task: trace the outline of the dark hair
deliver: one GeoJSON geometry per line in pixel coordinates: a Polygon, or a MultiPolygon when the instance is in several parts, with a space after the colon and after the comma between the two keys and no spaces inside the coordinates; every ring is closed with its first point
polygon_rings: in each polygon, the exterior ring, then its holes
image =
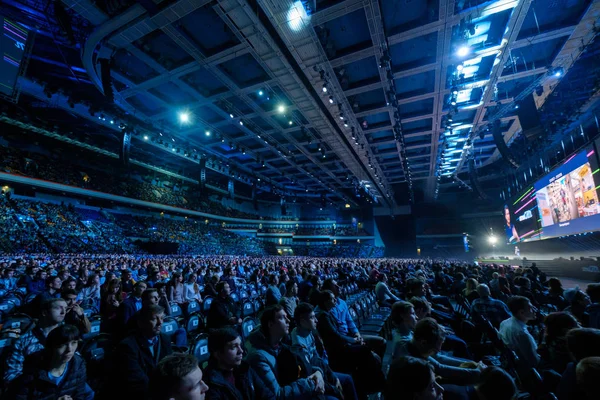
{"type": "Polygon", "coordinates": [[[394,325],[398,326],[402,324],[403,320],[403,316],[412,309],[414,309],[413,304],[405,301],[398,301],[393,304],[391,314],[391,320],[394,325]]]}
{"type": "Polygon", "coordinates": [[[268,328],[269,322],[273,321],[277,313],[284,310],[282,306],[278,304],[274,304],[269,306],[264,309],[260,316],[261,330],[265,335],[268,335],[268,328]]]}
{"type": "Polygon", "coordinates": [[[71,295],[76,295],[77,297],[77,291],[73,289],[63,289],[65,290],[61,290],[60,296],[62,299],[66,299],[66,296],[71,295]]]}
{"type": "Polygon", "coordinates": [[[58,326],[49,333],[46,339],[45,346],[44,348],[49,351],[51,351],[56,348],[72,341],[76,341],[80,340],[80,334],[78,328],[72,325],[67,324],[63,324],[58,326]]]}
{"type": "Polygon", "coordinates": [[[332,297],[330,296],[335,296],[332,291],[328,290],[324,290],[320,292],[318,300],[318,306],[322,309],[324,309],[325,305],[325,303],[332,297]]]}
{"type": "Polygon", "coordinates": [[[525,310],[528,305],[530,304],[530,300],[526,297],[522,296],[513,296],[508,300],[507,305],[510,311],[513,315],[513,316],[517,315],[519,311],[525,310]]]}
{"type": "Polygon", "coordinates": [[[217,293],[220,293],[224,290],[225,284],[229,284],[225,281],[219,281],[216,286],[215,289],[217,293]]]}
{"type": "MultiPolygon", "coordinates": [[[[63,283],[59,276],[57,275],[49,275],[46,279],[46,284],[48,285],[54,281],[55,279],[59,279],[61,281],[61,285],[63,283]]],[[[74,281],[76,281],[75,280],[71,278],[69,279],[65,280],[65,284],[66,283],[71,279],[74,281]]]]}
{"type": "Polygon", "coordinates": [[[302,319],[307,317],[310,313],[314,312],[314,308],[311,304],[302,302],[304,303],[299,303],[295,309],[293,317],[297,324],[302,319]]]}
{"type": "Polygon", "coordinates": [[[576,367],[576,372],[577,384],[581,390],[585,393],[588,399],[597,398],[597,392],[598,388],[597,383],[600,378],[600,357],[588,357],[579,362],[576,367]]]}
{"type": "Polygon", "coordinates": [[[589,284],[586,290],[586,292],[590,298],[590,299],[592,303],[596,303],[600,302],[600,283],[593,283],[589,284]]]}
{"type": "Polygon", "coordinates": [[[142,302],[147,302],[153,293],[158,293],[158,289],[156,288],[147,288],[142,294],[142,302]]]}
{"type": "Polygon", "coordinates": [[[145,285],[147,289],[148,285],[145,281],[139,281],[134,284],[133,288],[136,289],[143,284],[144,285],[145,285]]]}
{"type": "Polygon", "coordinates": [[[445,337],[445,333],[442,327],[438,324],[436,320],[432,318],[424,318],[416,324],[414,332],[413,337],[415,341],[424,341],[428,347],[434,347],[441,338],[445,337]]]}
{"type": "Polygon", "coordinates": [[[570,352],[577,362],[587,357],[596,357],[600,356],[600,330],[591,328],[577,328],[570,330],[567,334],[567,344],[570,352]]]}
{"type": "Polygon", "coordinates": [[[238,332],[231,328],[219,328],[211,331],[208,338],[208,349],[211,354],[218,351],[222,351],[227,343],[231,342],[240,337],[238,332]]]}
{"type": "Polygon", "coordinates": [[[476,386],[475,385],[477,393],[481,395],[480,397],[486,400],[512,400],[517,392],[517,387],[512,377],[502,369],[497,367],[488,367],[482,371],[479,382],[476,386]]]}
{"type": "Polygon", "coordinates": [[[289,279],[285,284],[286,290],[286,294],[290,294],[292,289],[294,285],[297,285],[297,283],[295,280],[289,279]]]}
{"type": "Polygon", "coordinates": [[[578,327],[578,323],[576,319],[570,313],[564,312],[554,312],[547,315],[544,321],[546,328],[546,333],[547,337],[552,339],[562,337],[564,337],[569,330],[573,329],[578,327]]]}
{"type": "Polygon", "coordinates": [[[180,388],[183,379],[189,374],[199,367],[199,362],[194,355],[181,353],[175,353],[165,357],[159,362],[151,375],[150,384],[151,393],[153,394],[153,399],[160,400],[166,400],[176,395],[180,388]]]}
{"type": "Polygon", "coordinates": [[[400,392],[402,398],[413,399],[415,395],[424,391],[431,384],[433,367],[427,361],[413,357],[400,357],[393,362],[390,366],[384,392],[384,400],[394,400],[400,397],[400,392]]]}
{"type": "Polygon", "coordinates": [[[406,284],[406,289],[408,292],[412,292],[417,289],[423,286],[424,286],[424,282],[421,280],[416,278],[412,278],[408,280],[406,284]]]}
{"type": "Polygon", "coordinates": [[[66,303],[64,299],[60,298],[51,298],[44,300],[41,304],[40,310],[42,313],[48,311],[52,309],[55,303],[60,302],[64,302],[66,303]]]}
{"type": "Polygon", "coordinates": [[[322,288],[324,290],[333,290],[333,282],[336,281],[332,278],[328,278],[323,281],[322,288]]]}
{"type": "Polygon", "coordinates": [[[145,305],[147,306],[143,306],[140,310],[140,320],[147,320],[151,318],[155,315],[165,313],[165,309],[161,306],[157,305],[145,305]]]}
{"type": "Polygon", "coordinates": [[[413,296],[415,297],[410,298],[409,301],[413,306],[415,310],[426,309],[430,309],[430,305],[429,304],[425,299],[419,297],[413,296]]]}

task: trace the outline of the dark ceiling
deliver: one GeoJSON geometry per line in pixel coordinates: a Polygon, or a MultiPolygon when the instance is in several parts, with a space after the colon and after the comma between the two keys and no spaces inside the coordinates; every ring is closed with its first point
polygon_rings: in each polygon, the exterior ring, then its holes
{"type": "MultiPolygon", "coordinates": [[[[92,0],[62,0],[71,26],[67,29],[50,1],[4,1],[2,9],[24,24],[38,29],[30,63],[22,88],[23,99],[41,99],[66,110],[64,120],[87,118],[98,124],[98,133],[119,129],[109,121],[120,118],[135,126],[134,155],[147,161],[169,152],[169,165],[198,163],[193,154],[203,155],[216,165],[226,165],[232,169],[214,170],[225,178],[234,170],[271,184],[284,196],[325,195],[333,202],[346,202],[365,189],[380,204],[391,207],[409,203],[417,192],[419,200],[443,199],[445,193],[469,190],[468,160],[473,159],[485,185],[491,186],[506,174],[489,128],[490,113],[535,91],[534,99],[542,115],[545,105],[556,115],[550,104],[563,79],[575,85],[570,69],[586,58],[588,72],[599,69],[590,49],[600,24],[600,0],[457,0],[319,0],[315,1],[269,0],[161,0],[99,2],[101,9],[92,0]],[[100,59],[112,59],[111,75],[114,87],[114,105],[103,98],[100,59]],[[184,125],[179,119],[181,112],[189,112],[190,122],[184,125]],[[312,16],[306,13],[306,3],[313,7],[312,16]],[[561,67],[561,77],[553,75],[561,67]]],[[[500,117],[504,140],[510,145],[521,132],[520,120],[513,109],[500,117]]],[[[597,87],[588,85],[573,112],[594,110],[598,96],[597,87]]]]}

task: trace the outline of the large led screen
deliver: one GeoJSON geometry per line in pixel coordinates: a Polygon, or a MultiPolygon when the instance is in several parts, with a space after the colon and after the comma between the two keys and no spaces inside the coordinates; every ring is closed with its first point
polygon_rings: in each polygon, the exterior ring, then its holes
{"type": "Polygon", "coordinates": [[[540,237],[544,239],[561,236],[600,230],[600,207],[598,193],[598,164],[593,150],[589,149],[573,156],[562,165],[549,174],[545,176],[534,184],[535,195],[538,207],[541,228],[540,237]]]}
{"type": "Polygon", "coordinates": [[[540,239],[540,232],[538,218],[539,214],[537,208],[534,188],[530,187],[510,202],[505,204],[503,212],[503,219],[506,236],[506,242],[512,244],[540,239]]]}
{"type": "Polygon", "coordinates": [[[13,96],[15,90],[15,86],[19,73],[26,47],[29,34],[29,31],[21,25],[7,18],[0,15],[0,21],[2,21],[3,30],[3,34],[0,38],[0,52],[2,55],[2,60],[0,60],[0,94],[7,96],[13,96]]]}

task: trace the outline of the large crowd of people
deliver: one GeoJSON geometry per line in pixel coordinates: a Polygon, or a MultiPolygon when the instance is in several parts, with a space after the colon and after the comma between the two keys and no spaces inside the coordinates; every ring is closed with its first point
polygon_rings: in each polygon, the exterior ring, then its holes
{"type": "Polygon", "coordinates": [[[149,255],[24,255],[0,256],[0,274],[3,393],[11,399],[40,399],[142,398],[147,399],[363,399],[382,396],[386,399],[442,399],[509,400],[528,394],[533,399],[588,400],[597,398],[596,380],[600,377],[600,284],[590,284],[585,292],[577,288],[564,290],[559,279],[547,277],[539,269],[470,264],[449,260],[332,258],[208,255],[153,256],[149,255]]]}

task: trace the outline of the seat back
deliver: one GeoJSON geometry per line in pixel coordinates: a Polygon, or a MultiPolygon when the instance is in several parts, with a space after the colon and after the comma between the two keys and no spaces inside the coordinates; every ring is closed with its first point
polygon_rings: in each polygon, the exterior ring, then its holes
{"type": "Polygon", "coordinates": [[[209,296],[208,296],[204,299],[203,304],[203,311],[205,314],[208,313],[211,304],[213,300],[213,298],[209,296]]]}
{"type": "Polygon", "coordinates": [[[99,335],[101,331],[101,320],[100,316],[95,316],[97,317],[91,317],[90,320],[90,332],[81,336],[85,340],[87,340],[99,335]]]}
{"type": "Polygon", "coordinates": [[[177,318],[181,317],[183,313],[181,308],[178,304],[174,303],[171,303],[170,306],[170,314],[169,316],[173,318],[177,318]]]}
{"type": "Polygon", "coordinates": [[[179,327],[177,320],[171,317],[167,317],[163,322],[161,330],[161,333],[165,334],[170,337],[171,336],[172,336],[179,327]]]}
{"type": "Polygon", "coordinates": [[[243,318],[248,317],[254,314],[255,310],[254,309],[254,305],[252,301],[248,300],[249,301],[245,301],[242,305],[242,316],[243,318]]]}
{"type": "Polygon", "coordinates": [[[198,360],[200,365],[208,361],[210,355],[208,349],[208,335],[204,334],[200,334],[195,338],[191,347],[190,346],[190,351],[198,360]]]}
{"type": "Polygon", "coordinates": [[[201,323],[201,319],[199,315],[197,314],[193,314],[191,315],[190,315],[186,323],[186,330],[188,334],[190,334],[197,333],[200,329],[202,324],[201,323]]]}
{"type": "Polygon", "coordinates": [[[236,303],[238,303],[240,299],[237,293],[233,292],[230,295],[231,299],[236,303]]]}
{"type": "Polygon", "coordinates": [[[240,293],[240,298],[241,300],[245,300],[249,298],[250,297],[247,291],[245,290],[241,290],[240,293]]]}
{"type": "Polygon", "coordinates": [[[187,315],[191,315],[200,311],[201,310],[199,302],[195,300],[193,300],[188,303],[186,308],[187,314],[187,315]]]}
{"type": "Polygon", "coordinates": [[[242,325],[242,339],[245,341],[250,333],[253,331],[256,326],[256,323],[253,318],[249,317],[247,317],[243,320],[242,325]]]}

